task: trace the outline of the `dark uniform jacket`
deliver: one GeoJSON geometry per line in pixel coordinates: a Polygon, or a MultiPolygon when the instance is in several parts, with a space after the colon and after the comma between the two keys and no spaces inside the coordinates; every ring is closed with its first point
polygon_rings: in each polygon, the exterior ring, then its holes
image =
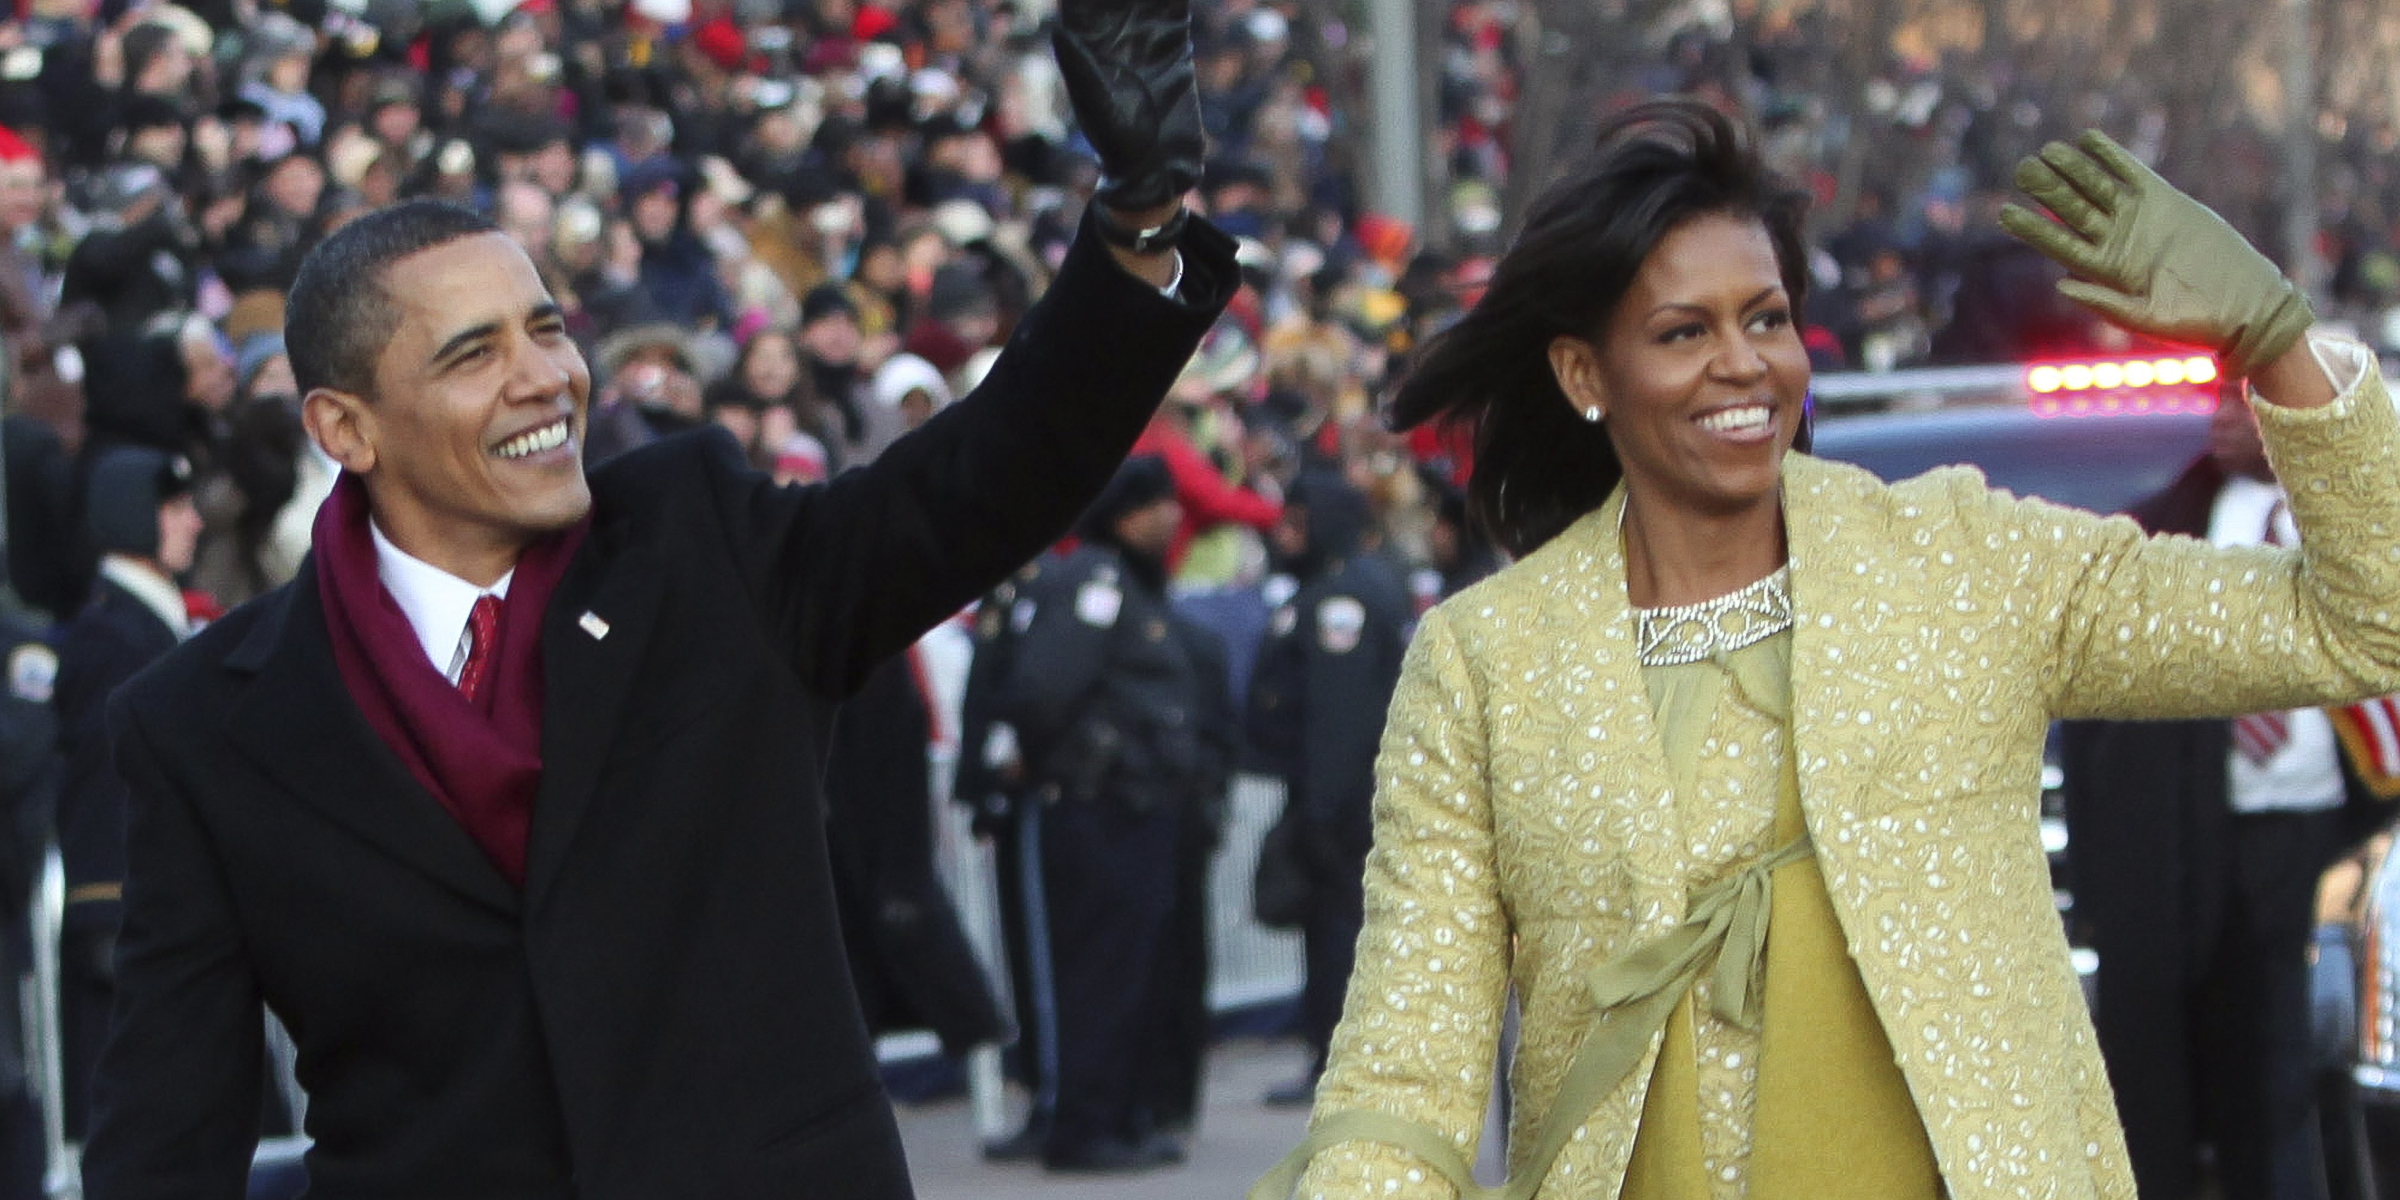
{"type": "MultiPolygon", "coordinates": [[[[55,653],[28,627],[5,615],[0,620],[0,749],[0,968],[11,980],[26,977],[34,968],[27,904],[48,839],[59,782],[57,725],[52,707],[57,665],[55,653]]],[[[40,1138],[41,1116],[29,1078],[23,1004],[0,1004],[0,1136],[21,1152],[0,1156],[0,1198],[23,1200],[43,1196],[41,1154],[25,1152],[40,1138]]]]}
{"type": "Polygon", "coordinates": [[[1008,678],[999,689],[993,715],[1014,728],[1021,742],[1029,793],[1045,802],[1112,803],[1143,814],[1220,798],[1231,767],[1232,740],[1222,653],[1213,635],[1175,614],[1159,582],[1128,566],[1116,549],[1087,543],[1024,583],[1017,594],[1022,632],[1015,637],[1008,678]]]}
{"type": "MultiPolygon", "coordinates": [[[[13,923],[7,937],[0,937],[0,945],[24,934],[23,919],[53,825],[61,774],[59,766],[59,725],[53,703],[59,664],[55,652],[31,629],[10,616],[0,617],[0,732],[0,918],[13,923]]],[[[0,1028],[13,1028],[18,1006],[0,1004],[0,1028]]],[[[0,1054],[12,1053],[24,1043],[10,1041],[0,1054]]]]}
{"type": "Polygon", "coordinates": [[[110,764],[104,705],[110,692],[178,645],[178,634],[136,596],[108,578],[96,580],[90,601],[65,627],[60,642],[56,699],[66,771],[57,820],[57,835],[69,886],[122,882],[125,873],[124,854],[125,785],[110,764]]]}
{"type": "Polygon", "coordinates": [[[1272,615],[1252,678],[1246,721],[1248,744],[1263,768],[1285,780],[1287,813],[1299,823],[1295,843],[1315,876],[1356,881],[1370,845],[1374,762],[1412,624],[1413,603],[1405,584],[1385,559],[1359,545],[1369,519],[1365,497],[1351,486],[1310,474],[1296,484],[1289,503],[1306,506],[1310,544],[1300,589],[1272,615]]]}
{"type": "Polygon", "coordinates": [[[593,524],[543,617],[544,767],[520,892],[367,727],[336,669],[314,570],[212,625],[118,694],[110,722],[132,798],[116,1034],[100,1070],[97,1127],[84,1158],[90,1200],[241,1197],[259,1108],[261,1000],[291,1029],[306,1090],[312,1197],[895,1198],[911,1194],[899,1140],[848,980],[831,890],[818,781],[833,706],[874,668],[1056,539],[1108,478],[1232,288],[1231,242],[1197,222],[1180,245],[1188,267],[1182,304],[1128,275],[1085,237],[982,387],[866,468],[813,488],[777,489],[714,430],[662,441],[593,472],[593,524]]]}
{"type": "Polygon", "coordinates": [[[960,721],[960,749],[952,787],[953,799],[970,809],[978,834],[991,834],[1004,827],[1023,783],[1012,729],[1003,736],[994,727],[1007,724],[995,718],[1000,689],[1010,674],[1018,629],[1013,626],[1022,585],[1038,577],[1048,563],[1036,560],[981,599],[974,612],[974,649],[962,698],[960,721]]]}

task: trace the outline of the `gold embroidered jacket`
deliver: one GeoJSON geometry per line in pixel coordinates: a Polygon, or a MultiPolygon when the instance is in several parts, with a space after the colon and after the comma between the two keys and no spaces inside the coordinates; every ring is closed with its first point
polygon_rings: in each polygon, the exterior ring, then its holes
{"type": "MultiPolygon", "coordinates": [[[[2036,820],[2044,734],[2052,717],[2191,717],[2338,703],[2400,687],[2400,423],[2371,367],[2328,409],[2256,408],[2305,547],[2222,549],[1990,490],[1974,470],[1950,467],[1890,487],[1856,469],[1794,453],[1782,471],[1794,607],[1792,741],[1807,821],[1841,925],[1955,1197],[2133,1197],[2134,1189],[2096,1041],[2056,914],[2036,820]]],[[[1523,1002],[1511,1144],[1523,1148],[1595,1013],[1585,973],[1679,923],[1686,905],[1687,857],[1636,657],[1619,534],[1621,495],[1540,550],[1428,614],[1411,650],[1381,746],[1365,932],[1317,1110],[1376,1109],[1438,1129],[1471,1159],[1482,1126],[1505,990],[1512,979],[1523,1002]]],[[[1586,1121],[1552,1167],[1542,1198],[1606,1200],[1620,1188],[1656,1050],[1586,1121]]],[[[1391,1146],[1347,1141],[1317,1156],[1298,1194],[1335,1200],[1450,1197],[1441,1177],[1391,1146]]]]}

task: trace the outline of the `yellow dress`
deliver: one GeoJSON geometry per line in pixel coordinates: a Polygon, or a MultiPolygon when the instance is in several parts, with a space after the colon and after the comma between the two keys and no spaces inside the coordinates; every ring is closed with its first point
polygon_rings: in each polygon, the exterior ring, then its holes
{"type": "MultiPolygon", "coordinates": [[[[1814,858],[1800,858],[1773,870],[1760,1029],[1749,1029],[1715,1011],[1712,979],[1704,973],[1670,1015],[1621,1196],[1626,1200],[1775,1200],[1838,1195],[1879,1200],[1930,1200],[1941,1193],[1931,1146],[1841,935],[1814,858]]],[[[1676,822],[1691,864],[1687,886],[1699,891],[1805,835],[1790,748],[1790,635],[1788,631],[1714,659],[1642,670],[1674,787],[1676,822]]]]}

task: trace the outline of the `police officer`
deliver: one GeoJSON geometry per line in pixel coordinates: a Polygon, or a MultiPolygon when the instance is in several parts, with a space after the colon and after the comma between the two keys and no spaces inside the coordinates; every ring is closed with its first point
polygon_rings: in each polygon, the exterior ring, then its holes
{"type": "Polygon", "coordinates": [[[1038,559],[982,598],[973,614],[974,647],[961,704],[960,755],[954,776],[953,797],[970,810],[972,831],[992,843],[996,886],[1017,1036],[1006,1061],[1009,1071],[1033,1096],[1026,1122],[1017,1133],[983,1146],[984,1157],[992,1161],[1029,1161],[1040,1157],[1047,1141],[1054,1098],[1057,1049],[1055,996],[1038,859],[1040,805],[1023,803],[1027,789],[1021,747],[1014,728],[997,716],[1001,689],[1012,668],[1018,637],[1034,609],[1019,593],[1039,578],[1048,563],[1038,559]]]}
{"type": "Polygon", "coordinates": [[[1336,470],[1318,467],[1304,470],[1288,492],[1284,516],[1271,533],[1279,563],[1300,585],[1289,601],[1274,612],[1253,675],[1246,722],[1250,746],[1263,767],[1286,782],[1283,842],[1292,848],[1307,882],[1304,916],[1305,977],[1300,1025],[1313,1053],[1306,1075],[1267,1093],[1270,1106],[1309,1104],[1339,1013],[1363,918],[1363,869],[1370,844],[1374,762],[1390,696],[1396,684],[1413,614],[1410,592],[1390,563],[1366,545],[1372,516],[1366,496],[1336,470]]]}
{"type": "Polygon", "coordinates": [[[66,773],[59,803],[58,837],[69,886],[61,947],[60,1011],[65,1079],[64,1114],[69,1137],[82,1137],[91,1075],[107,1035],[115,990],[114,949],[123,897],[126,787],[109,761],[103,704],[112,690],[190,635],[191,619],[175,576],[191,567],[201,524],[190,493],[191,469],[182,458],[157,449],[121,445],[103,450],[92,464],[85,495],[86,529],[101,557],[91,596],[61,633],[57,702],[66,773]]]}
{"type": "Polygon", "coordinates": [[[1181,1162],[1181,1145],[1159,1128],[1154,1106],[1176,1008],[1172,992],[1156,984],[1176,913],[1178,847],[1190,808],[1223,784],[1229,757],[1224,730],[1211,728],[1208,662],[1191,648],[1206,632],[1183,625],[1168,603],[1165,560],[1181,515],[1167,470],[1155,456],[1129,459],[1078,528],[1084,544],[1025,585],[1018,600],[1021,625],[995,714],[1017,734],[1031,802],[1042,806],[1034,831],[1054,978],[1057,1048],[1054,1106],[1043,1161],[1059,1171],[1133,1171],[1181,1162]]]}
{"type": "Polygon", "coordinates": [[[1144,1101],[1160,1128],[1184,1136],[1196,1128],[1212,1016],[1207,995],[1212,961],[1210,942],[1210,878],[1227,817],[1227,790],[1238,749],[1241,716],[1233,695],[1227,650],[1222,636],[1178,602],[1171,627],[1192,659],[1198,692],[1193,712],[1204,747],[1200,765],[1187,783],[1187,802],[1181,806],[1174,882],[1175,896],[1155,983],[1164,1007],[1164,1023],[1144,1101]]]}
{"type": "MultiPolygon", "coordinates": [[[[58,667],[56,655],[30,627],[0,612],[0,738],[0,960],[5,978],[13,985],[33,968],[29,903],[53,817],[58,783],[57,723],[50,703],[58,667]]],[[[27,1059],[23,1006],[11,999],[0,1005],[0,1200],[32,1200],[43,1195],[44,1140],[32,1064],[27,1059]]]]}

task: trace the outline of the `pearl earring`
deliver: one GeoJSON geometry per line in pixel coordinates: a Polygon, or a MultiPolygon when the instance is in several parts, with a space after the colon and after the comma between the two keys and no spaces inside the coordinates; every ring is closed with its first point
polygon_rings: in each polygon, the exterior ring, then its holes
{"type": "Polygon", "coordinates": [[[1603,419],[1604,413],[1600,406],[1595,405],[1583,409],[1583,415],[1588,423],[1598,423],[1603,419]]]}

